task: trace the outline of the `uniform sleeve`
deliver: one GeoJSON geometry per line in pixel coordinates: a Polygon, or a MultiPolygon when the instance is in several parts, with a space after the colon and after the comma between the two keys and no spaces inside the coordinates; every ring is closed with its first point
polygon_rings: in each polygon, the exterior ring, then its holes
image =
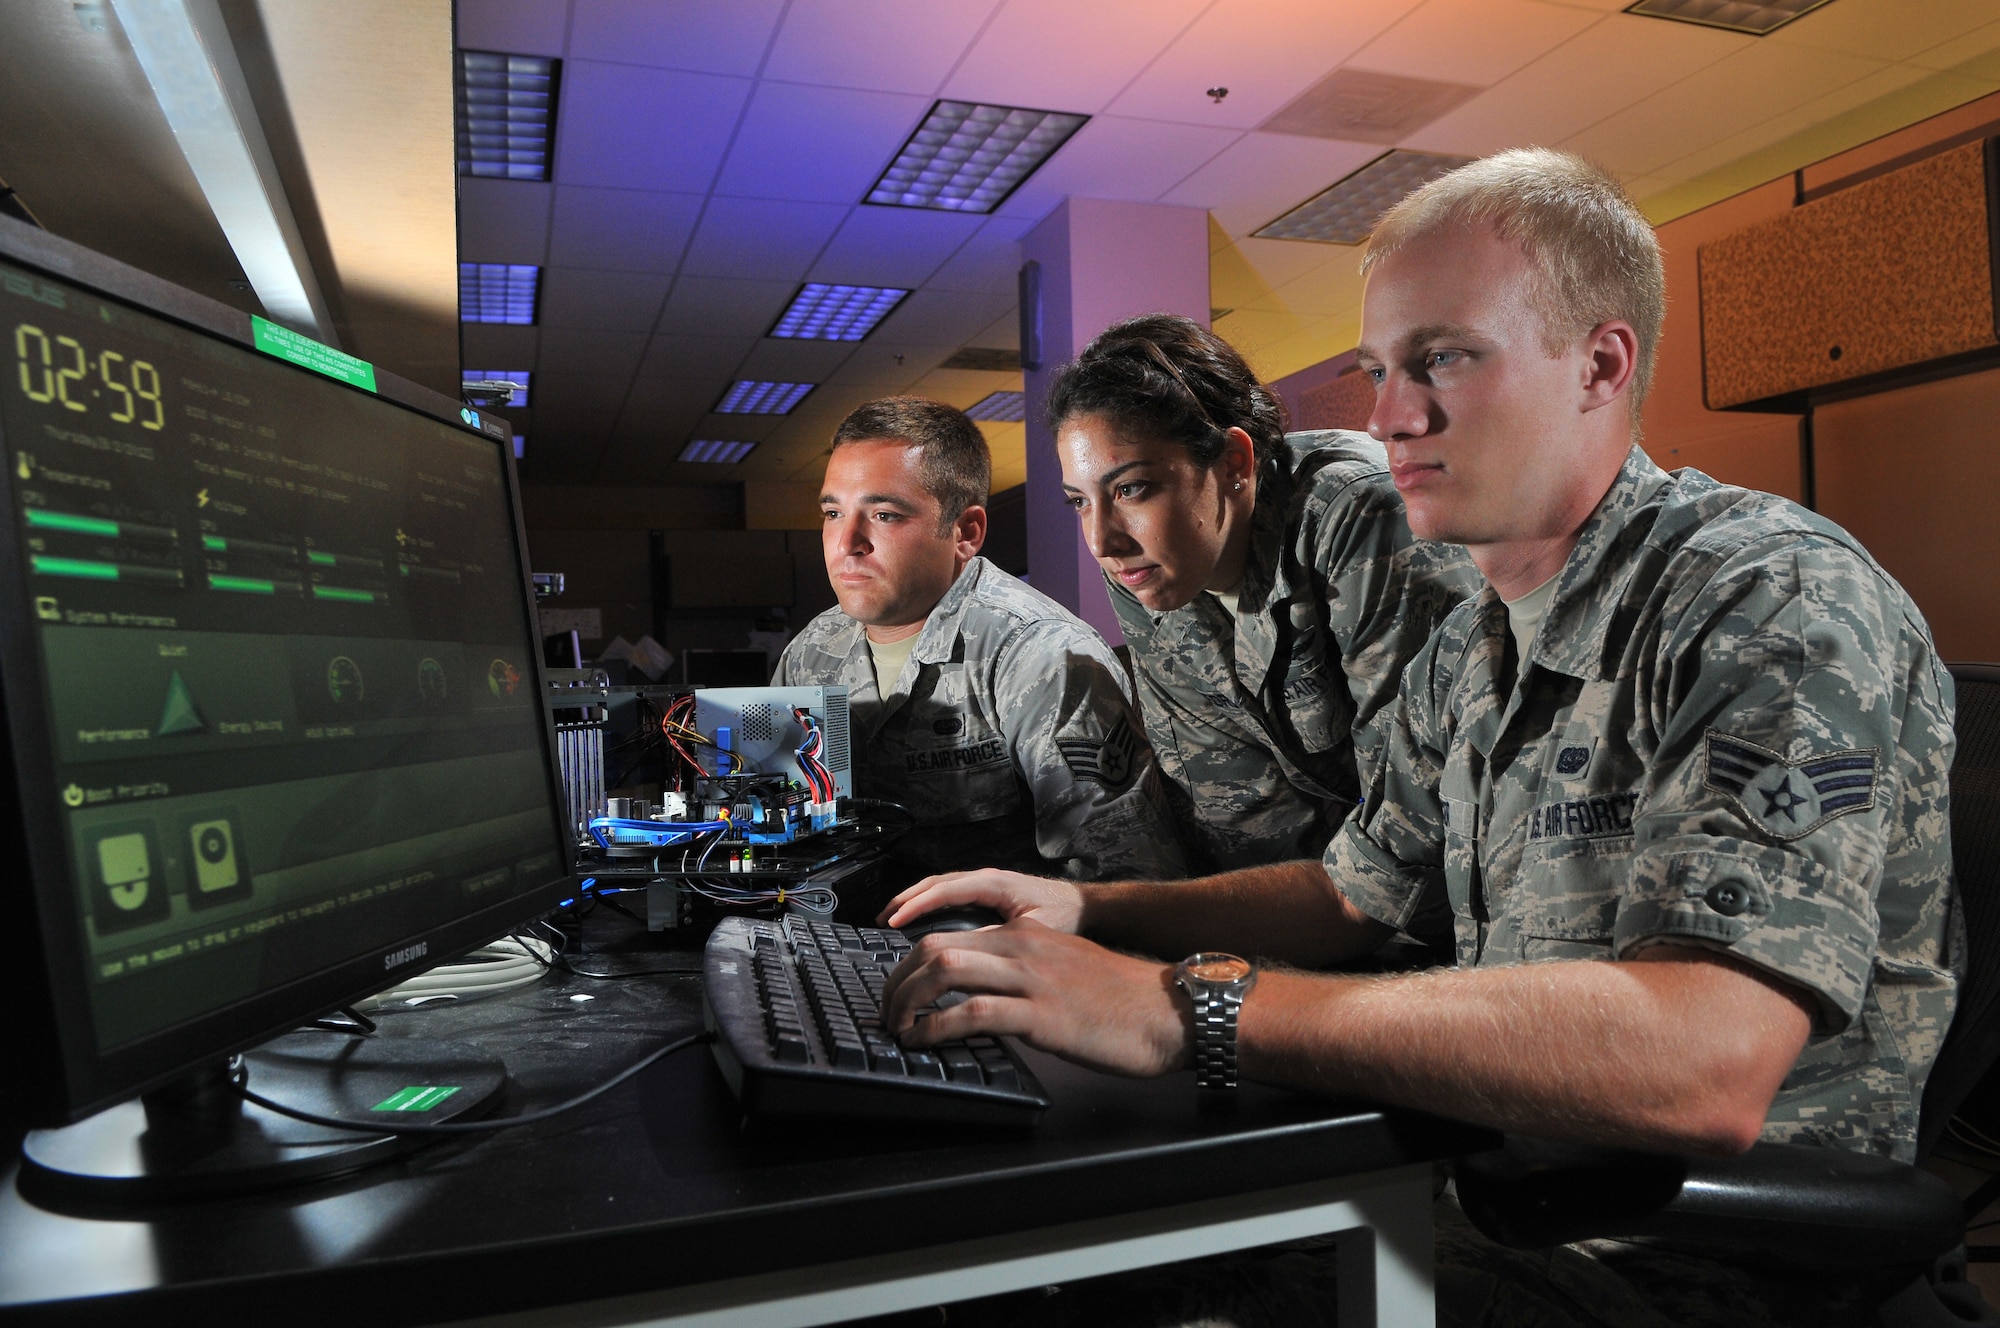
{"type": "Polygon", "coordinates": [[[1043,859],[1065,863],[1069,874],[1084,879],[1171,879],[1185,874],[1184,857],[1166,807],[1163,783],[1126,688],[1122,666],[1103,644],[1064,624],[1041,623],[1025,628],[1002,651],[996,665],[996,689],[1002,726],[1015,766],[1029,786],[1034,806],[1037,848],[1043,859]]]}
{"type": "Polygon", "coordinates": [[[794,675],[797,663],[796,655],[801,645],[802,635],[795,635],[781,653],[775,665],[769,685],[773,687],[785,687],[795,685],[794,675]]]}
{"type": "Polygon", "coordinates": [[[1364,783],[1380,752],[1405,665],[1417,654],[1452,607],[1478,591],[1479,577],[1460,547],[1416,540],[1409,531],[1402,503],[1386,475],[1370,475],[1348,483],[1321,516],[1309,552],[1327,604],[1328,625],[1339,647],[1342,670],[1353,706],[1352,738],[1358,772],[1364,783]]]}
{"type": "MultiPolygon", "coordinates": [[[[1660,737],[1637,803],[1633,868],[1614,925],[1614,950],[1621,958],[1655,942],[1691,944],[1722,951],[1818,997],[1823,1032],[1839,1032],[1858,1016],[1867,993],[1877,945],[1885,857],[1916,835],[1947,844],[1946,783],[1952,744],[1948,698],[1924,627],[1905,612],[1905,597],[1863,558],[1828,539],[1791,534],[1733,554],[1687,592],[1684,607],[1669,605],[1647,696],[1660,737]]],[[[1948,891],[1949,850],[1940,854],[1930,892],[1941,900],[1948,891]]]]}
{"type": "MultiPolygon", "coordinates": [[[[1442,661],[1455,660],[1464,648],[1463,634],[1455,629],[1463,614],[1447,623],[1411,660],[1384,714],[1372,772],[1364,772],[1365,798],[1331,839],[1324,861],[1331,880],[1361,912],[1396,929],[1409,932],[1426,926],[1449,910],[1444,893],[1444,860],[1453,817],[1440,788],[1446,747],[1450,676],[1442,661]]],[[[1461,804],[1459,834],[1471,835],[1472,803],[1461,804]]]]}

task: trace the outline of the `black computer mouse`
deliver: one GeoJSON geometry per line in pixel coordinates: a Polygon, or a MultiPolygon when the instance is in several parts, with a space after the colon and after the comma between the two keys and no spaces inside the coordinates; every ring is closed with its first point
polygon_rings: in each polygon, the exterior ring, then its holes
{"type": "Polygon", "coordinates": [[[934,932],[962,932],[1005,923],[1005,918],[1000,912],[977,904],[940,907],[907,922],[898,929],[913,941],[934,932]]]}

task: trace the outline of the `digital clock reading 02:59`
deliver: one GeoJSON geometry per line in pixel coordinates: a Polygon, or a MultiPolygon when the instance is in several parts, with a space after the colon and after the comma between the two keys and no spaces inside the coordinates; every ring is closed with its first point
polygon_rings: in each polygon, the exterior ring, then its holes
{"type": "Polygon", "coordinates": [[[52,338],[38,327],[23,323],[14,330],[20,387],[30,400],[40,403],[59,401],[70,411],[87,412],[91,407],[85,395],[99,399],[112,398],[109,419],[119,423],[137,422],[142,429],[158,431],[163,428],[164,416],[159,375],[153,365],[106,349],[96,356],[96,383],[86,388],[93,362],[80,342],[64,334],[52,338]]]}

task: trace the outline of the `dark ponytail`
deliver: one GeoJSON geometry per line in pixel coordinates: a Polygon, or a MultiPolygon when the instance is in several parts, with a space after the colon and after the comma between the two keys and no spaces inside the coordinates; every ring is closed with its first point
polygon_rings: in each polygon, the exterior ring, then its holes
{"type": "Polygon", "coordinates": [[[1282,442],[1286,426],[1284,408],[1233,347],[1194,321],[1178,315],[1149,314],[1122,321],[1095,338],[1075,360],[1059,369],[1049,392],[1046,415],[1052,434],[1071,418],[1098,413],[1125,429],[1180,444],[1202,465],[1211,465],[1222,453],[1225,430],[1239,426],[1252,438],[1260,462],[1273,454],[1282,442]]]}

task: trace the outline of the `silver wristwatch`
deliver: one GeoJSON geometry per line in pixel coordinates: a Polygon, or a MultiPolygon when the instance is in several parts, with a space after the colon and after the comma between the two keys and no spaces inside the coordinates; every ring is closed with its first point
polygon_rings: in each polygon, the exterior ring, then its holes
{"type": "Polygon", "coordinates": [[[1256,981],[1256,966],[1244,959],[1224,953],[1202,952],[1184,959],[1175,969],[1175,980],[1192,1000],[1194,1012],[1193,1041],[1197,1085],[1203,1088],[1234,1088],[1237,1083],[1237,1029],[1239,1008],[1256,981]]]}

